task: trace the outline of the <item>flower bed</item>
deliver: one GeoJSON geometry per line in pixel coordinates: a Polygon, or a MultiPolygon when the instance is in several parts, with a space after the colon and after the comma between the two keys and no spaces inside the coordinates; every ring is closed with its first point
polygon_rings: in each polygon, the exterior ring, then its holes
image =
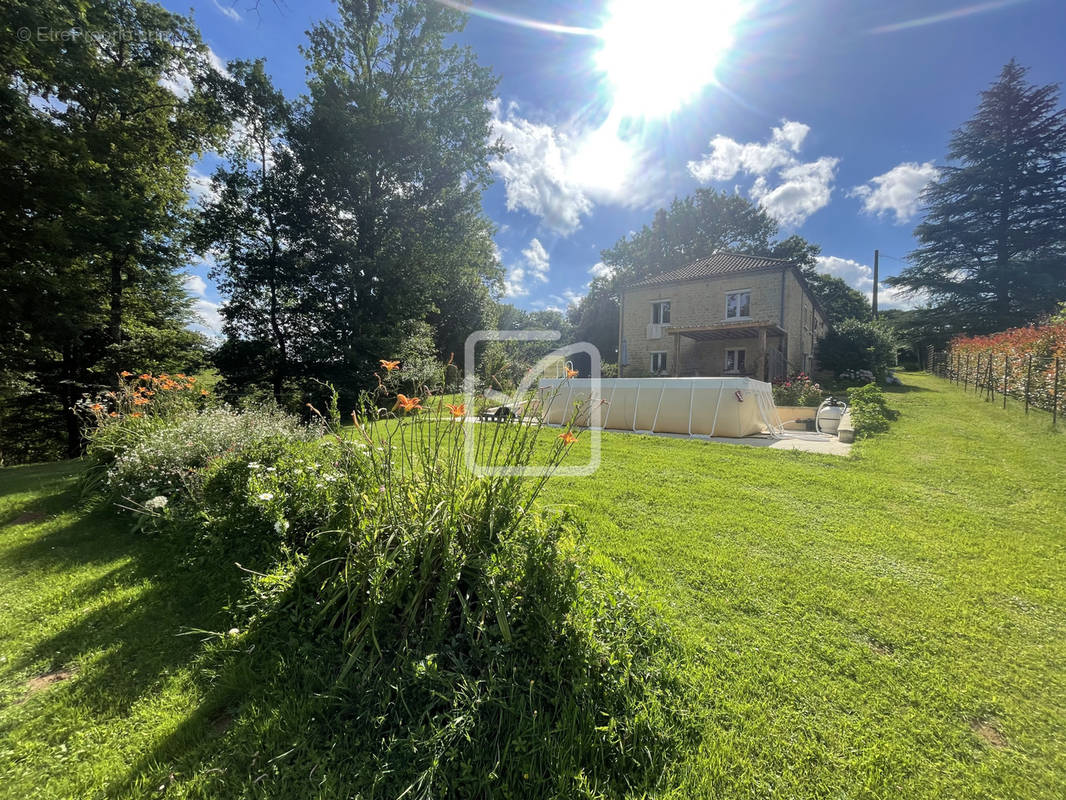
{"type": "Polygon", "coordinates": [[[792,406],[799,407],[817,407],[825,396],[820,385],[812,380],[807,374],[802,372],[785,378],[777,379],[772,382],[774,402],[779,409],[792,406]]]}

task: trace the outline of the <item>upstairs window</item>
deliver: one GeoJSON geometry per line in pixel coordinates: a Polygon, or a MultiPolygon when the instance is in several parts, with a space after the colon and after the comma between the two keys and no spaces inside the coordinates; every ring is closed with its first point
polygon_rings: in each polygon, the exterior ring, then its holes
{"type": "Polygon", "coordinates": [[[750,317],[750,291],[747,290],[732,292],[726,294],[726,319],[741,319],[750,317]]]}
{"type": "Polygon", "coordinates": [[[651,320],[652,324],[670,324],[670,300],[665,301],[659,301],[651,303],[652,311],[651,320]]]}

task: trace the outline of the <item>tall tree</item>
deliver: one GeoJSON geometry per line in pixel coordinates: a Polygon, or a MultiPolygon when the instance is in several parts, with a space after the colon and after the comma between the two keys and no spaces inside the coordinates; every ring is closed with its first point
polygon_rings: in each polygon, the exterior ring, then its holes
{"type": "MultiPolygon", "coordinates": [[[[195,29],[188,21],[153,4],[136,0],[97,0],[82,3],[13,0],[0,8],[3,29],[64,31],[66,36],[32,36],[2,49],[0,91],[0,176],[8,189],[0,199],[0,324],[17,377],[9,386],[22,386],[8,396],[17,412],[28,396],[38,405],[42,397],[56,419],[65,419],[68,454],[76,454],[79,442],[78,422],[69,409],[80,394],[107,382],[120,363],[145,350],[136,339],[166,328],[168,346],[193,346],[194,336],[181,332],[190,312],[176,269],[185,263],[186,180],[190,159],[211,139],[216,119],[196,88],[211,66],[195,29]]],[[[37,434],[41,439],[54,426],[43,423],[37,434]]]]}
{"type": "Polygon", "coordinates": [[[491,243],[492,226],[481,211],[481,192],[491,183],[490,160],[501,149],[490,142],[491,113],[488,106],[497,84],[490,70],[478,65],[470,48],[446,44],[446,38],[462,29],[466,17],[442,4],[400,0],[338,0],[338,20],[319,23],[312,30],[307,48],[309,97],[296,117],[290,144],[301,169],[299,192],[309,256],[309,282],[315,297],[305,307],[306,325],[317,332],[316,349],[306,355],[312,371],[352,387],[353,376],[368,375],[380,358],[398,350],[404,322],[459,311],[447,305],[456,287],[473,287],[499,280],[499,267],[491,243]]]}
{"type": "Polygon", "coordinates": [[[957,331],[985,332],[1021,324],[1053,309],[1056,302],[1066,298],[1066,147],[1066,110],[1058,109],[1058,85],[1035,86],[1026,82],[1026,70],[1013,60],[1004,67],[998,81],[982,92],[977,114],[952,134],[948,155],[949,163],[922,195],[929,211],[914,231],[920,246],[910,254],[911,265],[886,283],[931,297],[941,316],[952,320],[957,331]]]}
{"type": "Polygon", "coordinates": [[[740,195],[706,189],[700,189],[688,197],[674,200],[669,209],[659,209],[650,224],[600,253],[603,262],[616,270],[615,276],[626,281],[638,280],[656,272],[677,268],[719,250],[734,250],[751,254],[770,255],[777,225],[765,212],[740,195]]]}
{"type": "Polygon", "coordinates": [[[236,61],[229,64],[229,79],[219,82],[218,92],[234,126],[225,154],[227,161],[215,171],[212,180],[213,194],[203,202],[194,237],[200,249],[214,251],[216,261],[211,273],[226,301],[222,308],[223,330],[231,344],[218,356],[229,378],[245,389],[265,379],[276,402],[283,403],[286,382],[295,376],[300,338],[308,335],[300,313],[307,283],[302,245],[301,217],[298,207],[299,168],[286,144],[292,117],[291,107],[266,74],[264,61],[236,61]]]}
{"type": "Polygon", "coordinates": [[[804,269],[804,274],[810,289],[818,299],[825,314],[827,324],[832,327],[849,318],[865,322],[872,321],[873,317],[871,301],[863,294],[850,286],[841,278],[826,274],[820,274],[814,269],[804,269]]]}

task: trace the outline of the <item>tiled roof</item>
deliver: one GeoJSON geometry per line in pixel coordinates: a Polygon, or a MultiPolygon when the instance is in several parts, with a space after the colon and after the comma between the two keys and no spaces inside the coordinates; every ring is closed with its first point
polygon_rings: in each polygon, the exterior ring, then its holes
{"type": "Polygon", "coordinates": [[[631,284],[628,288],[651,286],[694,280],[725,274],[737,273],[791,265],[790,260],[748,255],[724,251],[695,261],[683,267],[654,275],[631,284]]]}

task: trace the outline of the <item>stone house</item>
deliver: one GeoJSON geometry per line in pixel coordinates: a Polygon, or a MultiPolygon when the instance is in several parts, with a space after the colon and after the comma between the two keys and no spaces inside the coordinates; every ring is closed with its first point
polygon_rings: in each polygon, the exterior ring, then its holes
{"type": "Polygon", "coordinates": [[[801,371],[812,372],[815,345],[827,331],[824,312],[810,290],[800,270],[792,261],[727,252],[720,252],[675,270],[663,272],[629,284],[621,291],[619,335],[619,373],[622,378],[661,375],[679,377],[740,375],[767,381],[801,371]]]}

